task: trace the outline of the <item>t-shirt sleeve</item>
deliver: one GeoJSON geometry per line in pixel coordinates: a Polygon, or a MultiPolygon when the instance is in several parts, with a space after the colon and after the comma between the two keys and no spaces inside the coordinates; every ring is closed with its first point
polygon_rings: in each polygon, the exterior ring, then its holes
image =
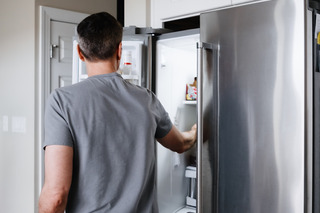
{"type": "Polygon", "coordinates": [[[60,101],[59,96],[55,90],[49,97],[47,101],[45,112],[45,138],[43,144],[43,146],[44,150],[46,146],[51,145],[64,145],[73,147],[73,141],[69,126],[65,117],[65,114],[62,109],[60,101]]]}
{"type": "Polygon", "coordinates": [[[161,138],[167,135],[171,129],[172,127],[172,123],[168,113],[166,111],[163,106],[160,102],[156,97],[154,97],[155,101],[156,108],[158,117],[157,122],[157,127],[156,129],[155,138],[161,138]]]}
{"type": "Polygon", "coordinates": [[[167,112],[165,116],[163,119],[162,118],[158,124],[157,130],[156,131],[155,138],[161,138],[167,135],[171,129],[172,127],[172,123],[168,115],[168,114],[167,112]]]}

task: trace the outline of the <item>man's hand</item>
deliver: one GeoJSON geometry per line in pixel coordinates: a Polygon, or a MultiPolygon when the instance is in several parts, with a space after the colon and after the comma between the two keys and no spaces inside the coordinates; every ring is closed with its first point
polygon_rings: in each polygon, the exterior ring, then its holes
{"type": "Polygon", "coordinates": [[[188,150],[195,144],[197,137],[197,127],[195,123],[190,130],[191,131],[181,132],[174,126],[172,126],[172,128],[167,135],[162,138],[161,138],[156,139],[165,147],[173,151],[180,153],[182,153],[188,150]]]}

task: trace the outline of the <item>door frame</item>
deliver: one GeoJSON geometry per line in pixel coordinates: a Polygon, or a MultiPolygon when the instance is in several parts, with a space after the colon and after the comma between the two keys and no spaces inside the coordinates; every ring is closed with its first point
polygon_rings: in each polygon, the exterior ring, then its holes
{"type": "Polygon", "coordinates": [[[37,74],[36,107],[36,119],[35,117],[36,128],[35,128],[37,132],[35,134],[36,138],[35,147],[35,196],[37,202],[44,180],[44,152],[41,145],[44,138],[44,116],[45,104],[46,100],[50,93],[50,83],[51,79],[50,74],[50,37],[51,31],[50,27],[51,21],[55,21],[78,24],[86,17],[90,14],[81,13],[67,10],[52,8],[53,7],[40,6],[40,23],[39,30],[40,28],[39,41],[39,65],[37,74]]]}

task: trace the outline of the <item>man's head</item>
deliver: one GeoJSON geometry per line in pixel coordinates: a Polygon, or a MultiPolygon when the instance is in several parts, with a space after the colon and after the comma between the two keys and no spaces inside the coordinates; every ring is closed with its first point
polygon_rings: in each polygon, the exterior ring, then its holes
{"type": "Polygon", "coordinates": [[[122,27],[120,23],[112,16],[106,12],[102,12],[91,15],[86,18],[78,25],[77,30],[79,38],[79,44],[80,50],[84,57],[89,61],[93,62],[101,60],[106,60],[112,57],[116,52],[122,39],[122,27]]]}

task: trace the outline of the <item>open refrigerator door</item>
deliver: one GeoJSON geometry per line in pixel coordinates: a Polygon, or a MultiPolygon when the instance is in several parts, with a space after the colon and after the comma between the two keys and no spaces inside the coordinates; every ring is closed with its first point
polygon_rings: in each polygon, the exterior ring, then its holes
{"type": "Polygon", "coordinates": [[[125,79],[132,83],[137,85],[141,85],[141,80],[142,60],[142,45],[143,45],[142,41],[122,41],[122,56],[120,62],[120,66],[118,71],[122,76],[125,79]]]}

